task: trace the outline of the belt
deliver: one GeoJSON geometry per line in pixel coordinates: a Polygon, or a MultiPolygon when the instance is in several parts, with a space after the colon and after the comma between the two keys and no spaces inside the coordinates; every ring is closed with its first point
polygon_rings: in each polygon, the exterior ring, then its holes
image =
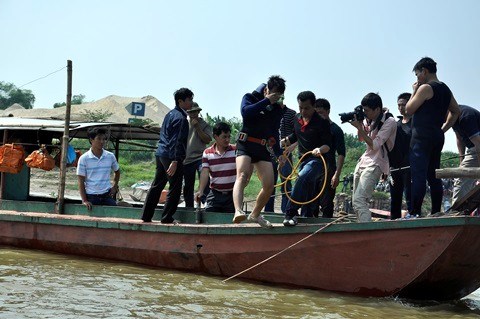
{"type": "Polygon", "coordinates": [[[211,190],[213,190],[215,192],[220,193],[224,195],[226,195],[233,192],[233,190],[227,191],[220,191],[212,188],[211,190]]]}
{"type": "Polygon", "coordinates": [[[246,139],[246,141],[247,141],[259,144],[263,146],[266,145],[267,141],[266,139],[261,139],[253,137],[248,136],[246,139]]]}
{"type": "Polygon", "coordinates": [[[111,197],[110,195],[110,191],[107,192],[102,194],[85,194],[88,196],[100,198],[106,198],[111,197]]]}
{"type": "Polygon", "coordinates": [[[275,138],[271,137],[268,139],[263,139],[257,138],[250,136],[248,136],[248,134],[243,132],[239,132],[238,140],[242,141],[243,142],[247,141],[259,144],[263,146],[267,145],[270,146],[274,145],[276,143],[275,138]]]}

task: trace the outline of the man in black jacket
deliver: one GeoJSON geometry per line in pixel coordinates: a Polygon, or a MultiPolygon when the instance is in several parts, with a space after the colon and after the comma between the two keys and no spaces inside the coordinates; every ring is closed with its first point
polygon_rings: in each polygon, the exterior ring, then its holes
{"type": "MultiPolygon", "coordinates": [[[[308,156],[302,161],[296,182],[292,190],[291,196],[294,201],[301,203],[306,202],[312,199],[317,195],[314,191],[321,178],[325,178],[324,174],[325,168],[322,161],[319,157],[329,152],[332,138],[330,128],[330,123],[317,114],[314,107],[316,98],[313,92],[309,91],[299,93],[297,97],[299,108],[299,112],[294,123],[294,132],[282,140],[282,144],[288,146],[298,141],[298,148],[300,157],[312,150],[312,155],[308,156]]],[[[287,203],[285,218],[283,222],[284,226],[295,226],[297,223],[297,219],[299,204],[291,201],[287,203]]],[[[318,208],[318,200],[308,205],[302,206],[302,216],[313,217],[313,212],[316,205],[318,208]]],[[[326,159],[327,164],[329,159],[326,159]]]]}
{"type": "Polygon", "coordinates": [[[162,191],[168,180],[170,187],[164,207],[161,222],[165,224],[177,223],[173,217],[175,213],[180,199],[183,175],[183,164],[186,154],[186,150],[189,127],[186,111],[192,107],[193,92],[186,88],[181,88],[174,93],[176,107],[165,116],[161,129],[160,137],[156,154],[156,174],[146,198],[143,208],[142,220],[145,222],[151,222],[162,191]]]}

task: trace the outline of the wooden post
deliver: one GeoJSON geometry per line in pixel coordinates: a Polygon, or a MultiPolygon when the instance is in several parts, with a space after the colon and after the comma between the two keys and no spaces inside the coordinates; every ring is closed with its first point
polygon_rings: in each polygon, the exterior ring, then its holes
{"type": "MultiPolygon", "coordinates": [[[[5,176],[6,176],[4,172],[1,172],[0,175],[0,200],[3,200],[3,196],[5,187],[5,176]]],[[[5,145],[8,141],[8,130],[6,129],[4,130],[3,141],[3,145],[5,145]]]]}
{"type": "Polygon", "coordinates": [[[61,160],[60,167],[60,172],[58,194],[57,201],[55,205],[55,212],[58,214],[64,214],[64,196],[65,192],[66,170],[66,166],[67,150],[69,138],[70,114],[71,109],[72,87],[72,61],[67,59],[67,87],[66,104],[66,108],[64,130],[64,134],[62,140],[61,160]]]}
{"type": "Polygon", "coordinates": [[[120,144],[120,140],[121,139],[117,138],[115,140],[115,156],[118,162],[119,156],[119,150],[120,144]]]}
{"type": "Polygon", "coordinates": [[[436,177],[439,178],[465,178],[480,179],[480,168],[446,168],[442,169],[437,169],[436,172],[436,177]]]}

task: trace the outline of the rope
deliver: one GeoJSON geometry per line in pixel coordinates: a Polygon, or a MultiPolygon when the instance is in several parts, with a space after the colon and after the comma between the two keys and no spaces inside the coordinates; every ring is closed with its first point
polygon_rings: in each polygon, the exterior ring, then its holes
{"type": "Polygon", "coordinates": [[[325,225],[314,232],[314,233],[310,234],[291,245],[258,263],[232,276],[222,281],[224,283],[232,279],[253,269],[270,260],[274,258],[295,246],[315,235],[333,224],[340,221],[348,216],[341,216],[335,220],[325,225]]]}
{"type": "Polygon", "coordinates": [[[322,187],[320,191],[315,197],[308,201],[302,202],[294,200],[290,195],[287,189],[287,185],[285,181],[293,179],[292,176],[293,175],[297,172],[299,166],[304,158],[312,153],[312,151],[309,151],[304,154],[292,169],[292,173],[287,177],[286,177],[284,182],[280,183],[280,185],[283,184],[285,194],[290,201],[298,205],[305,205],[313,202],[317,200],[323,193],[325,189],[327,180],[328,171],[327,170],[327,166],[324,157],[320,154],[319,158],[320,157],[323,163],[324,169],[324,179],[322,187]]]}
{"type": "Polygon", "coordinates": [[[62,68],[52,72],[46,75],[31,81],[18,87],[18,89],[19,89],[27,85],[37,81],[43,79],[47,77],[63,70],[67,68],[67,66],[66,66],[62,67],[62,68]]]}

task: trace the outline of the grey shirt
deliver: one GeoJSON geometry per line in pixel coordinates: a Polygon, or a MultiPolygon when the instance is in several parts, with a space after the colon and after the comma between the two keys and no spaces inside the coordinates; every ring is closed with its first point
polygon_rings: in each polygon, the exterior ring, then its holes
{"type": "MultiPolygon", "coordinates": [[[[186,157],[184,161],[184,166],[197,160],[201,160],[202,156],[207,144],[202,141],[198,133],[194,127],[189,123],[189,130],[187,144],[186,157]]],[[[198,117],[199,124],[201,128],[201,130],[212,138],[212,129],[210,125],[202,118],[198,117]]]]}

